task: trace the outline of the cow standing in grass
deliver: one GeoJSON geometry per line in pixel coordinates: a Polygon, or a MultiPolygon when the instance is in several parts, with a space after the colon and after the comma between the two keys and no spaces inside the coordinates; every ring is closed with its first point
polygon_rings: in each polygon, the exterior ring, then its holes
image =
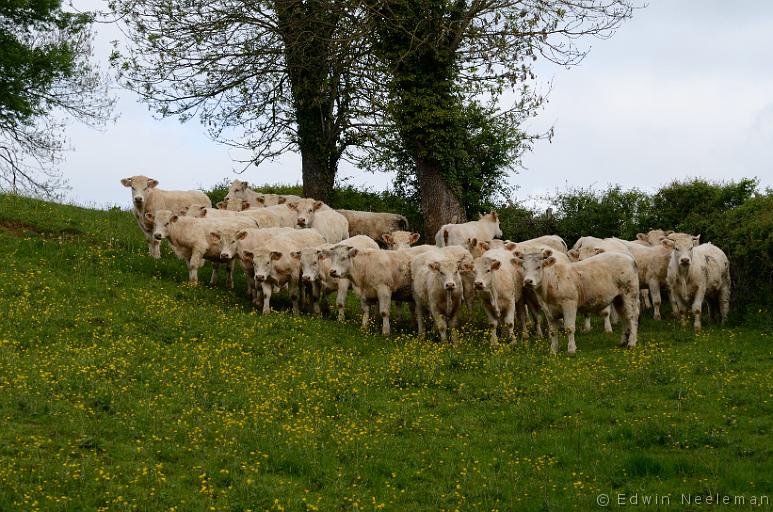
{"type": "Polygon", "coordinates": [[[169,210],[176,213],[182,212],[194,204],[200,204],[206,207],[211,207],[211,201],[205,193],[198,191],[174,191],[157,189],[158,181],[143,175],[138,175],[121,179],[121,185],[132,189],[132,201],[133,207],[132,212],[148,243],[149,255],[156,259],[160,258],[160,241],[153,237],[153,222],[147,220],[146,213],[153,213],[157,210],[169,210]]]}

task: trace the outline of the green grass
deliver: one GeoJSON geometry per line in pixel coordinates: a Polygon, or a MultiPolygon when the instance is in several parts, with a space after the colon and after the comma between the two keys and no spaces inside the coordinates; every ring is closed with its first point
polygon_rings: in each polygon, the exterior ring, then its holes
{"type": "Polygon", "coordinates": [[[599,493],[612,495],[613,509],[617,494],[671,496],[673,510],[682,509],[681,495],[773,495],[773,350],[768,312],[762,310],[754,323],[722,329],[712,324],[697,337],[673,321],[643,321],[637,350],[615,349],[616,335],[579,333],[577,357],[552,356],[544,339],[494,350],[485,345],[481,322],[469,326],[458,349],[416,338],[405,323],[397,323],[395,337],[382,338],[376,325],[365,335],[359,330],[353,303],[346,324],[280,312],[260,317],[242,295],[243,278],[237,281],[237,292],[183,284],[188,272],[165,245],[161,261],[148,258],[144,240],[129,213],[117,210],[96,211],[0,195],[0,510],[531,510],[593,510],[599,493]]]}

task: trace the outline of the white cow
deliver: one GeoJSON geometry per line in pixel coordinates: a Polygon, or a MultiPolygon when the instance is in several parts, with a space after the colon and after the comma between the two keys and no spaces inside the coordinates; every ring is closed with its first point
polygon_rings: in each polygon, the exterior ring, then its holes
{"type": "Polygon", "coordinates": [[[435,242],[438,247],[442,247],[452,245],[457,245],[466,246],[469,239],[475,238],[481,241],[488,241],[498,237],[502,238],[502,233],[498,216],[496,212],[492,212],[480,216],[478,221],[473,221],[460,224],[446,224],[440,228],[435,237],[435,242]]]}
{"type": "Polygon", "coordinates": [[[127,178],[121,179],[121,185],[132,189],[133,214],[147,241],[150,256],[156,259],[160,258],[160,241],[153,238],[153,225],[146,220],[145,214],[154,212],[161,209],[179,212],[196,203],[211,207],[211,202],[208,196],[200,191],[174,191],[157,189],[158,181],[143,175],[138,175],[127,178]]]}
{"type": "Polygon", "coordinates": [[[695,333],[702,329],[701,318],[703,300],[711,300],[719,310],[722,323],[725,322],[729,308],[731,286],[729,260],[722,250],[710,243],[696,245],[699,241],[699,236],[689,238],[681,237],[676,240],[665,239],[660,242],[672,251],[667,273],[667,280],[672,300],[677,305],[682,322],[686,323],[689,312],[693,312],[695,333]]]}

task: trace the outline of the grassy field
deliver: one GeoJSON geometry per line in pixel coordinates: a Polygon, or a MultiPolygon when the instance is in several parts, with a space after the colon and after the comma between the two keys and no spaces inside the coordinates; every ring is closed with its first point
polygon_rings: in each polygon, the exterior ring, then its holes
{"type": "Polygon", "coordinates": [[[698,337],[673,321],[643,321],[637,350],[615,349],[616,334],[579,334],[577,357],[552,356],[544,339],[492,350],[484,342],[481,323],[470,327],[458,349],[415,338],[407,324],[398,322],[392,338],[359,331],[357,318],[344,323],[307,317],[295,318],[285,312],[259,316],[243,296],[243,278],[237,280],[237,292],[183,284],[188,272],[165,245],[161,261],[149,259],[143,238],[129,213],[117,210],[96,211],[0,195],[0,510],[192,510],[594,510],[600,493],[610,496],[610,509],[631,508],[630,500],[668,497],[674,510],[768,509],[751,505],[753,499],[773,498],[773,349],[769,311],[724,329],[710,324],[698,337]],[[746,506],[684,505],[682,496],[745,496],[746,506]]]}

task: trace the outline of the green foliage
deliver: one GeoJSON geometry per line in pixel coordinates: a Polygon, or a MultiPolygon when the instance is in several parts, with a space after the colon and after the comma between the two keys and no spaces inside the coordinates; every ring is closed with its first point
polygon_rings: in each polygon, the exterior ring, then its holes
{"type": "Polygon", "coordinates": [[[52,106],[49,91],[55,82],[72,75],[76,68],[78,49],[74,43],[79,34],[87,30],[91,20],[88,15],[62,12],[60,0],[40,1],[4,2],[0,9],[0,66],[3,78],[0,82],[0,129],[27,124],[39,116],[46,115],[52,106]],[[50,38],[48,34],[57,32],[66,36],[59,39],[50,38]]]}
{"type": "Polygon", "coordinates": [[[91,14],[63,12],[61,0],[19,0],[0,2],[0,190],[55,196],[60,192],[63,184],[55,165],[67,148],[64,135],[65,117],[71,117],[92,125],[103,124],[109,116],[113,101],[108,97],[106,83],[88,61],[91,54],[91,14]]]}
{"type": "Polygon", "coordinates": [[[743,179],[737,182],[715,184],[701,179],[694,179],[682,182],[676,181],[660,189],[652,198],[653,221],[661,225],[673,226],[674,230],[698,233],[711,233],[712,220],[718,213],[733,209],[741,205],[755,194],[758,184],[755,179],[743,179]]]}
{"type": "Polygon", "coordinates": [[[556,229],[570,246],[579,238],[590,234],[602,238],[615,236],[630,239],[635,238],[637,232],[646,231],[646,227],[651,220],[648,216],[652,210],[652,200],[647,194],[635,189],[624,191],[618,186],[611,186],[607,190],[598,191],[591,188],[585,189],[580,188],[558,193],[550,199],[556,210],[556,216],[560,219],[556,225],[556,229]]]}
{"type": "Polygon", "coordinates": [[[243,294],[243,279],[237,275],[237,291],[184,284],[188,272],[165,245],[160,261],[147,257],[145,241],[129,212],[117,209],[98,211],[0,195],[0,416],[0,510],[212,510],[593,510],[598,494],[668,493],[676,503],[680,494],[767,495],[773,485],[769,435],[773,429],[773,383],[770,378],[770,326],[723,329],[710,324],[698,337],[671,320],[642,322],[639,347],[627,352],[614,348],[616,337],[598,331],[578,334],[578,357],[552,356],[544,339],[491,350],[486,344],[482,314],[465,333],[458,349],[416,337],[409,320],[393,322],[397,335],[385,340],[374,326],[362,333],[353,303],[347,308],[348,322],[288,315],[285,291],[277,295],[280,312],[259,316],[243,294]]]}

